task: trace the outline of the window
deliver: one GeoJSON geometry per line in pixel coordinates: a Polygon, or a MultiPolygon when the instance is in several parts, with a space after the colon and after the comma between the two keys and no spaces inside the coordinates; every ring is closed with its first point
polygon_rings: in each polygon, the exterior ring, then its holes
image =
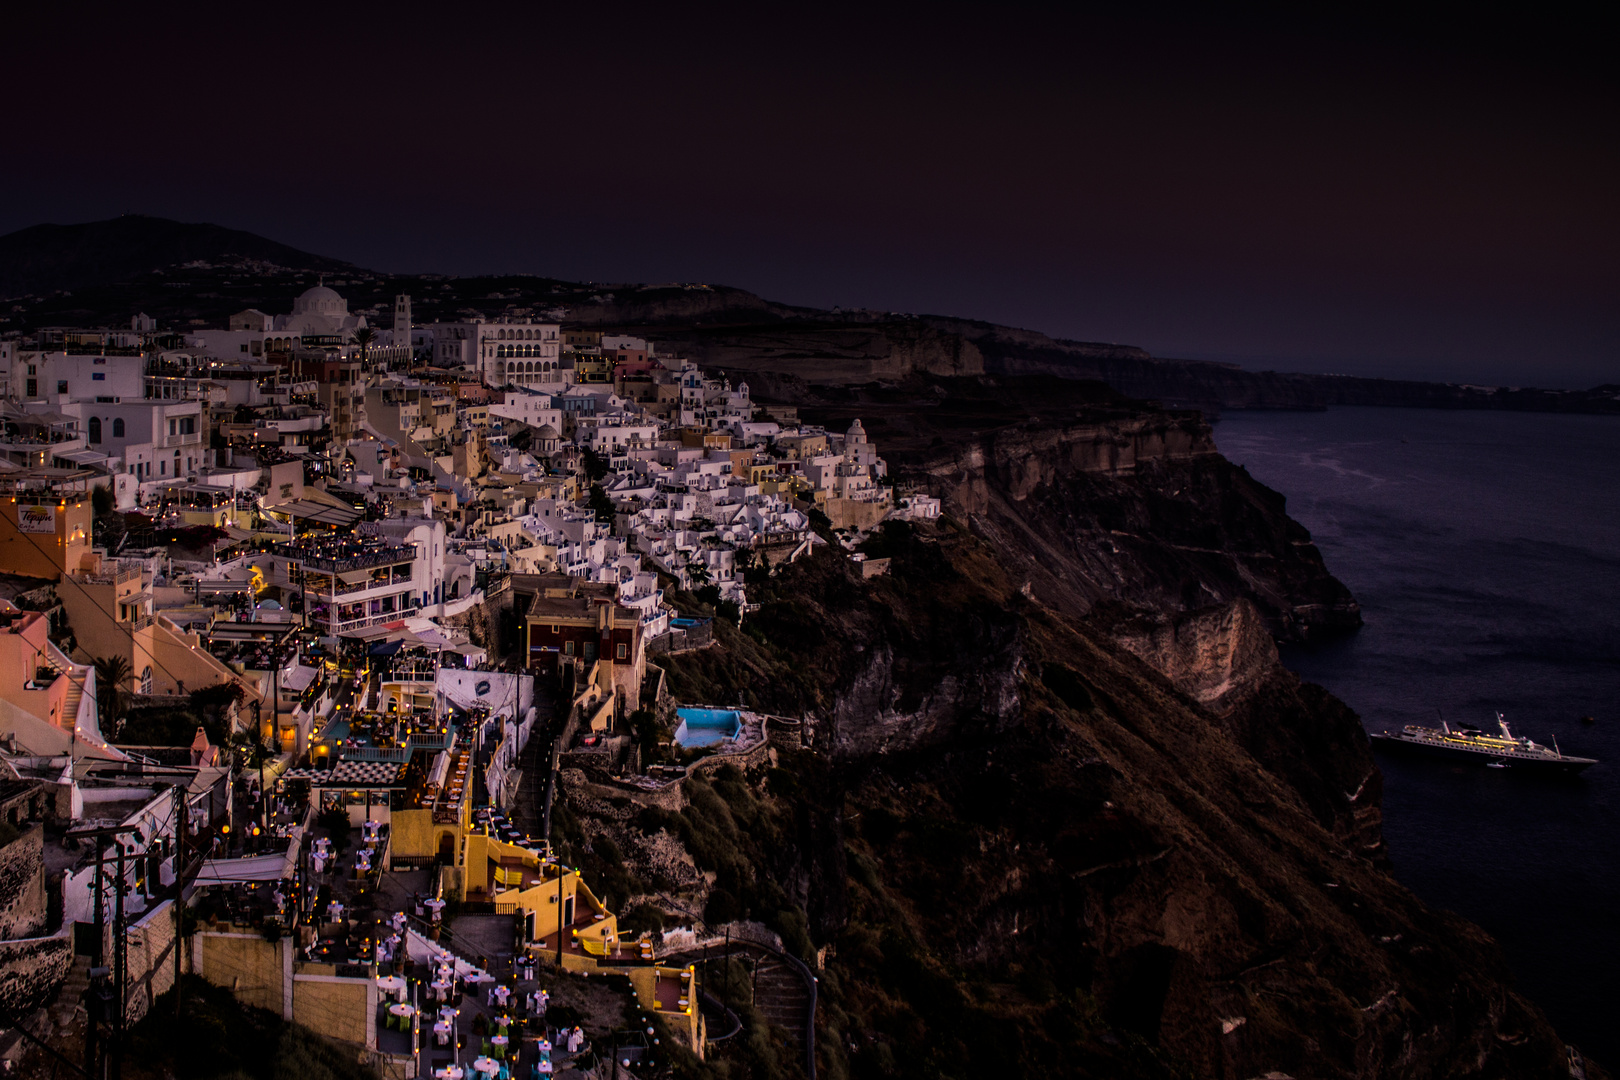
{"type": "Polygon", "coordinates": [[[31,376],[37,374],[36,365],[31,364],[27,366],[27,374],[31,376]]]}
{"type": "Polygon", "coordinates": [[[93,365],[106,365],[107,361],[105,357],[97,357],[93,359],[93,365]]]}
{"type": "Polygon", "coordinates": [[[92,381],[105,381],[106,376],[104,372],[94,372],[92,375],[92,381]]]}
{"type": "Polygon", "coordinates": [[[170,419],[168,423],[168,434],[171,436],[175,435],[177,430],[176,425],[176,419],[170,419]]]}
{"type": "Polygon", "coordinates": [[[189,434],[195,434],[196,430],[196,417],[188,417],[179,418],[179,433],[184,435],[189,434]]]}
{"type": "Polygon", "coordinates": [[[100,417],[91,417],[88,421],[88,434],[89,442],[94,443],[99,443],[102,439],[102,427],[100,417]]]}
{"type": "Polygon", "coordinates": [[[113,419],[112,432],[114,438],[123,438],[125,435],[125,422],[122,417],[113,419]]]}
{"type": "Polygon", "coordinates": [[[160,475],[167,475],[167,461],[159,461],[160,469],[160,475]]]}
{"type": "Polygon", "coordinates": [[[574,641],[570,640],[564,643],[564,653],[570,656],[574,655],[575,649],[575,645],[574,641]]]}
{"type": "Polygon", "coordinates": [[[57,394],[67,394],[69,391],[69,384],[67,380],[59,380],[57,384],[57,394]]]}
{"type": "Polygon", "coordinates": [[[628,645],[621,643],[616,646],[616,659],[621,660],[627,659],[628,651],[628,645]]]}
{"type": "Polygon", "coordinates": [[[37,379],[33,378],[26,379],[26,397],[33,398],[38,396],[37,379]]]}

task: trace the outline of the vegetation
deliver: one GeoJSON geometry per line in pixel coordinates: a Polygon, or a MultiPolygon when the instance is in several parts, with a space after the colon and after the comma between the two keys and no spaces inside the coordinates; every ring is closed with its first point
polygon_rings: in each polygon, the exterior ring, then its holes
{"type": "Polygon", "coordinates": [[[130,694],[123,688],[131,674],[129,661],[121,655],[95,659],[97,701],[101,724],[104,732],[115,737],[119,732],[123,718],[128,708],[130,694]]]}

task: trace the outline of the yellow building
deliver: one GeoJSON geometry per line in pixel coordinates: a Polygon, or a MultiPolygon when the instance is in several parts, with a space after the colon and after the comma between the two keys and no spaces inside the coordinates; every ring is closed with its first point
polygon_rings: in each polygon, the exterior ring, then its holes
{"type": "Polygon", "coordinates": [[[66,573],[77,572],[90,552],[91,510],[88,496],[82,493],[64,496],[20,492],[0,500],[0,565],[11,574],[56,580],[66,573]]]}

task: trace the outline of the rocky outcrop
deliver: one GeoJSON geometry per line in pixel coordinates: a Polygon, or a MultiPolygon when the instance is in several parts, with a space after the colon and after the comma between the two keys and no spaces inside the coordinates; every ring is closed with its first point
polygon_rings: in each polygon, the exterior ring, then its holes
{"type": "Polygon", "coordinates": [[[1176,688],[1219,715],[1233,712],[1269,680],[1279,661],[1276,646],[1260,614],[1246,598],[1176,615],[1137,614],[1108,628],[1111,639],[1170,681],[1176,688]]]}
{"type": "Polygon", "coordinates": [[[1346,588],[1329,574],[1307,531],[1286,515],[1285,500],[1216,453],[1208,425],[1197,414],[1149,412],[1110,421],[997,430],[907,461],[905,477],[943,496],[949,509],[1004,555],[1010,571],[1026,580],[1032,596],[1080,616],[1106,600],[1169,616],[1245,599],[1254,605],[1279,640],[1306,640],[1358,627],[1360,609],[1346,588]]]}

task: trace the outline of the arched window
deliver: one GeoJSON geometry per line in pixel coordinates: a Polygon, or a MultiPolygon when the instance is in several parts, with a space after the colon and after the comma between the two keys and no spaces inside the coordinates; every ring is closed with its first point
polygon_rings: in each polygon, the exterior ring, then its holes
{"type": "Polygon", "coordinates": [[[91,417],[88,421],[88,439],[90,443],[94,444],[102,442],[102,429],[100,417],[91,417]]]}
{"type": "Polygon", "coordinates": [[[144,696],[152,694],[153,679],[153,668],[149,665],[144,668],[141,678],[141,692],[144,696]]]}
{"type": "Polygon", "coordinates": [[[123,418],[113,418],[112,433],[113,438],[123,438],[125,435],[125,422],[123,418]]]}

